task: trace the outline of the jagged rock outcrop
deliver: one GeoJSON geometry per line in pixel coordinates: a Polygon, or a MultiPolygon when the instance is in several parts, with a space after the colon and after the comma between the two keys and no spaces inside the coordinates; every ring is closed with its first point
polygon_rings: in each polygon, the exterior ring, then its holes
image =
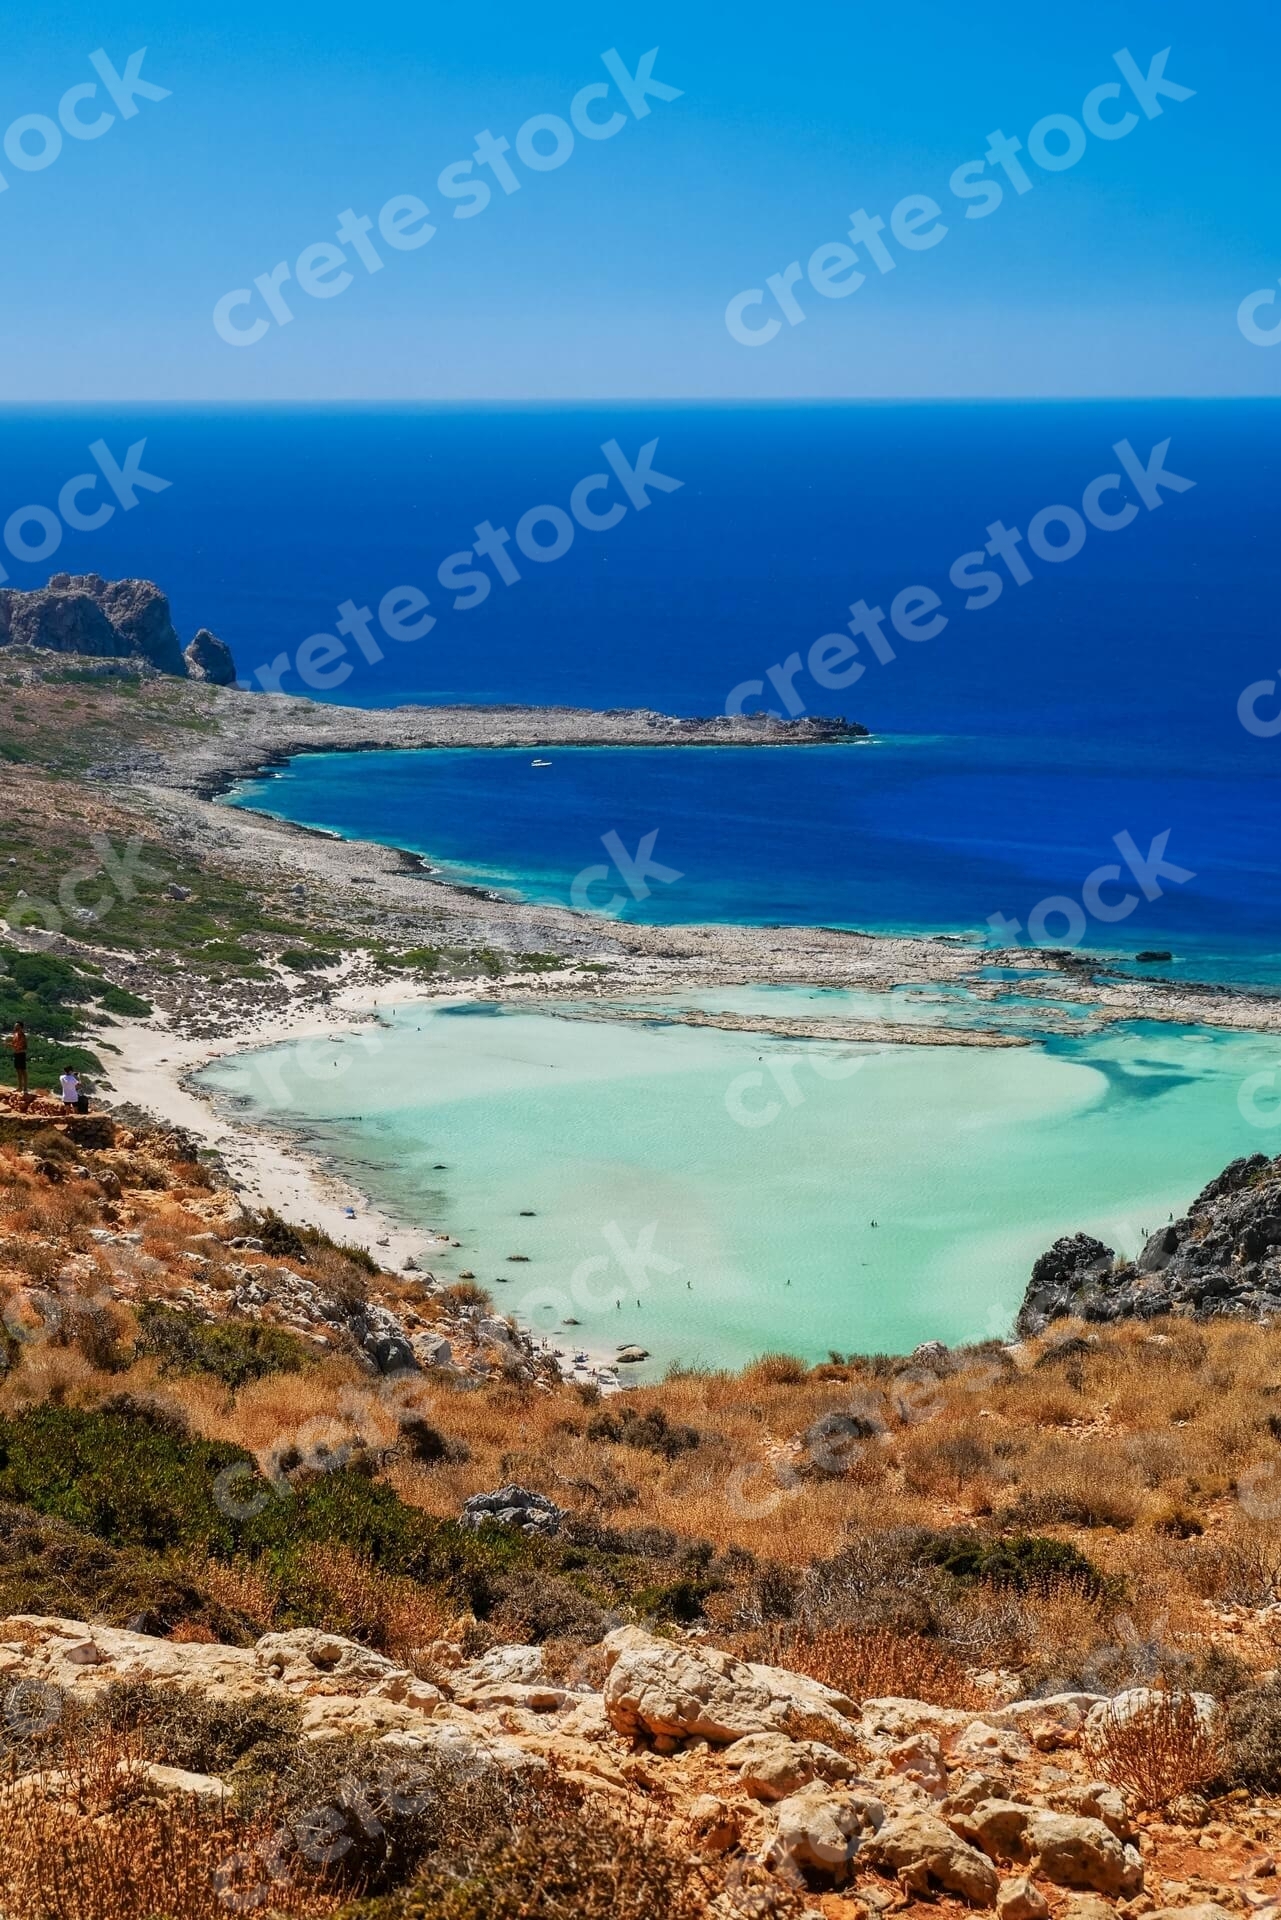
{"type": "Polygon", "coordinates": [[[202,628],[185,653],[175,628],[167,596],[152,582],[135,578],[108,581],[98,574],[74,575],[56,573],[45,588],[28,591],[0,588],[0,643],[103,658],[140,657],[167,675],[201,678],[219,684],[233,684],[236,670],[228,647],[202,628]]]}
{"type": "Polygon", "coordinates": [[[184,655],[189,677],[219,685],[234,685],[236,678],[236,670],[233,656],[228,646],[205,628],[201,628],[186,649],[184,655]]]}
{"type": "Polygon", "coordinates": [[[70,583],[68,576],[54,576],[68,581],[67,589],[27,591],[0,588],[0,643],[103,657],[121,657],[131,653],[130,643],[117,632],[93,596],[70,583]]]}
{"type": "Polygon", "coordinates": [[[492,1492],[473,1495],[465,1502],[460,1515],[460,1523],[464,1528],[476,1529],[489,1522],[516,1527],[525,1532],[551,1537],[557,1533],[566,1513],[546,1496],[514,1483],[492,1492]]]}
{"type": "Polygon", "coordinates": [[[1118,1262],[1111,1248],[1083,1233],[1061,1239],[1036,1261],[1015,1328],[1020,1338],[1038,1336],[1056,1319],[1072,1316],[1097,1323],[1170,1314],[1201,1318],[1222,1314],[1259,1320],[1281,1312],[1281,1157],[1270,1161],[1261,1153],[1234,1161],[1205,1188],[1182,1218],[1155,1230],[1134,1262],[1118,1262]]]}

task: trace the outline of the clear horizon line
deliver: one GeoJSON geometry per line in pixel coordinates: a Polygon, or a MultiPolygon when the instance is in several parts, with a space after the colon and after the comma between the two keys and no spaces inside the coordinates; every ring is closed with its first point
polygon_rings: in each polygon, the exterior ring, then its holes
{"type": "Polygon", "coordinates": [[[1085,394],[875,395],[652,395],[466,396],[462,397],[341,395],[279,397],[152,396],[0,398],[0,410],[33,411],[48,408],[172,407],[245,409],[349,407],[402,407],[406,408],[668,406],[713,407],[977,405],[1083,405],[1114,401],[1267,404],[1281,400],[1281,394],[1107,392],[1085,394]]]}

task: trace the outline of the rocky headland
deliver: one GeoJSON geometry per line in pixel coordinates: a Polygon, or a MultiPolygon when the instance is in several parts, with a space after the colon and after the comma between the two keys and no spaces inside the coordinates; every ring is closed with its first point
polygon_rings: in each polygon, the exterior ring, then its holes
{"type": "Polygon", "coordinates": [[[235,665],[229,648],[203,627],[184,650],[173,623],[168,598],[153,582],[133,578],[109,582],[97,574],[75,575],[56,573],[45,588],[29,591],[0,587],[0,645],[108,660],[137,660],[165,674],[202,680],[223,686],[235,683],[235,665]]]}
{"type": "Polygon", "coordinates": [[[1070,1317],[1093,1323],[1153,1319],[1171,1314],[1196,1318],[1227,1316],[1255,1320],[1281,1314],[1281,1162],[1259,1153],[1233,1161],[1195,1198],[1186,1215],[1155,1230],[1134,1262],[1119,1259],[1111,1248],[1091,1236],[1079,1233],[1059,1239],[1037,1262],[1016,1324],[1020,1336],[1041,1335],[1054,1321],[1070,1317]]]}

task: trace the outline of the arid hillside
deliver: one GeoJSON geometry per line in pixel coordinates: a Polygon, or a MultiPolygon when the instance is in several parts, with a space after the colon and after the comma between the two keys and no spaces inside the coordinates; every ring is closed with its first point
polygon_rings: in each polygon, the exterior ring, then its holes
{"type": "Polygon", "coordinates": [[[743,1374],[687,1373],[609,1398],[563,1381],[473,1286],[444,1287],[240,1207],[187,1141],[130,1114],[66,1120],[46,1103],[0,1117],[0,1273],[6,1362],[0,1405],[0,1641],[11,1783],[0,1807],[10,1917],[144,1914],[110,1859],[147,1860],[175,1920],[227,1910],[215,1882],[230,1858],[256,1860],[258,1910],[379,1915],[879,1912],[889,1902],[957,1902],[1019,1915],[1268,1905],[1281,1785],[1281,1327],[1226,1317],[1064,1322],[1018,1344],[802,1362],[770,1355],[743,1374]]]}

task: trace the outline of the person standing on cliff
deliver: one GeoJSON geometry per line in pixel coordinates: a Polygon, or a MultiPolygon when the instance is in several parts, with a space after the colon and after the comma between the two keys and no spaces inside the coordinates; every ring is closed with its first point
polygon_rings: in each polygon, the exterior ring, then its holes
{"type": "Polygon", "coordinates": [[[28,1075],[28,1040],[24,1023],[18,1020],[6,1043],[12,1054],[18,1093],[24,1107],[29,1104],[28,1075]]]}

